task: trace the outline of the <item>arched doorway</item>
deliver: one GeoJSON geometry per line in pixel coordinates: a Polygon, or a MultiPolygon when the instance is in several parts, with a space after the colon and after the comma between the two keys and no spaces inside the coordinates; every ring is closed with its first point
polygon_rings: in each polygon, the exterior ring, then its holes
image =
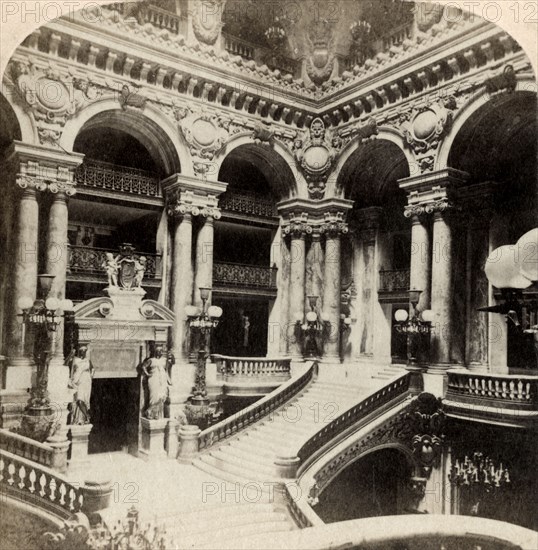
{"type": "MultiPolygon", "coordinates": [[[[466,331],[459,342],[462,358],[468,366],[484,368],[489,364],[493,369],[517,371],[537,366],[531,335],[525,334],[524,330],[537,322],[535,313],[524,310],[519,326],[505,320],[502,315],[481,313],[478,309],[497,303],[501,298],[499,289],[491,288],[484,273],[484,267],[489,252],[502,245],[514,244],[525,233],[536,226],[538,217],[537,142],[536,94],[529,92],[516,92],[492,97],[466,120],[452,143],[447,165],[470,174],[468,184],[460,190],[462,205],[468,211],[467,238],[461,239],[462,259],[455,267],[459,272],[455,280],[462,284],[456,292],[465,298],[460,316],[466,319],[466,331]]],[[[530,304],[538,298],[538,289],[536,284],[523,292],[524,303],[530,304]]]]}
{"type": "Polygon", "coordinates": [[[268,329],[278,293],[277,278],[279,263],[279,221],[277,206],[279,199],[288,195],[293,177],[289,168],[277,154],[266,147],[252,144],[245,144],[233,149],[222,163],[218,179],[228,183],[228,189],[218,202],[223,216],[215,225],[213,301],[224,309],[223,322],[219,324],[212,338],[212,351],[226,355],[263,357],[270,353],[270,347],[278,347],[278,342],[271,341],[272,334],[268,329]]]}
{"type": "Polygon", "coordinates": [[[360,458],[338,474],[319,496],[319,502],[314,508],[316,512],[324,522],[329,523],[369,517],[403,514],[411,511],[408,507],[409,498],[408,483],[412,473],[412,468],[406,456],[399,450],[392,448],[386,448],[381,450],[372,452],[360,458]]]}
{"type": "Polygon", "coordinates": [[[345,197],[354,201],[353,210],[349,213],[350,237],[342,242],[343,274],[343,290],[350,293],[351,316],[358,318],[348,338],[345,354],[354,358],[374,358],[385,363],[406,361],[406,339],[395,330],[394,312],[401,307],[408,308],[409,271],[411,252],[411,235],[410,222],[403,214],[406,203],[405,193],[399,188],[397,180],[409,175],[409,166],[403,151],[392,141],[380,138],[360,146],[345,163],[339,175],[338,186],[344,193],[345,197]],[[386,345],[389,339],[391,343],[390,348],[386,345]]]}

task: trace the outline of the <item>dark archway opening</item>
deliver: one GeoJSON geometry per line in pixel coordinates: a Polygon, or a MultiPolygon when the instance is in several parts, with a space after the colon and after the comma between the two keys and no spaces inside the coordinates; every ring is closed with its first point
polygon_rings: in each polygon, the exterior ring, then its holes
{"type": "Polygon", "coordinates": [[[316,512],[324,522],[329,523],[369,517],[393,515],[413,512],[408,509],[408,495],[407,484],[413,472],[406,457],[398,450],[389,448],[371,453],[360,459],[346,468],[335,478],[319,497],[319,502],[315,507],[316,512]]]}

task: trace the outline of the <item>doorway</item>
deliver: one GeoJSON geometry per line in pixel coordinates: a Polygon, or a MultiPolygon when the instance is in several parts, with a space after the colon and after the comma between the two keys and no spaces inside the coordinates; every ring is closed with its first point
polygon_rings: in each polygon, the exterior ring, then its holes
{"type": "Polygon", "coordinates": [[[98,378],[93,381],[90,409],[92,428],[89,439],[89,454],[121,451],[135,453],[138,445],[138,426],[140,402],[139,378],[98,378]]]}

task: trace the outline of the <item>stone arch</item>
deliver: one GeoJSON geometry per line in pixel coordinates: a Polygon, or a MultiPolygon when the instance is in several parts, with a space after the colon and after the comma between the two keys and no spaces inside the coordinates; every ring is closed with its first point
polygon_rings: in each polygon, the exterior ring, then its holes
{"type": "Polygon", "coordinates": [[[9,100],[7,95],[0,93],[0,119],[2,122],[2,132],[6,131],[13,135],[12,139],[16,139],[28,144],[39,143],[37,128],[34,118],[18,102],[14,100],[15,91],[12,83],[7,83],[4,79],[4,89],[11,90],[11,97],[9,100]]]}
{"type": "Polygon", "coordinates": [[[177,173],[193,174],[192,161],[186,147],[180,139],[179,130],[167,119],[163,113],[151,105],[147,105],[141,112],[131,109],[123,110],[118,106],[118,102],[112,99],[106,99],[88,106],[68,121],[64,129],[60,143],[61,147],[68,151],[72,151],[76,138],[82,130],[94,127],[110,127],[127,133],[138,140],[148,151],[157,164],[162,167],[163,171],[166,175],[177,173]]]}
{"type": "Polygon", "coordinates": [[[501,106],[504,102],[509,101],[513,98],[514,94],[532,94],[536,97],[537,85],[535,78],[529,75],[517,76],[517,82],[515,91],[510,94],[503,94],[492,96],[483,88],[475,94],[472,95],[462,106],[455,115],[450,132],[442,142],[439,149],[436,165],[438,169],[443,169],[449,166],[449,157],[454,143],[457,139],[461,131],[472,117],[476,113],[481,109],[492,110],[497,107],[501,106]]]}
{"type": "Polygon", "coordinates": [[[217,175],[220,171],[223,163],[235,151],[240,152],[241,156],[258,166],[272,187],[274,193],[282,200],[293,196],[308,197],[307,187],[304,178],[297,170],[294,159],[288,149],[276,140],[272,145],[254,143],[250,135],[241,134],[232,138],[225,148],[215,160],[217,175]]]}
{"type": "Polygon", "coordinates": [[[346,168],[349,168],[350,164],[357,155],[361,155],[371,150],[371,144],[375,144],[379,142],[386,142],[394,144],[402,153],[408,165],[408,172],[412,175],[415,162],[413,157],[409,149],[405,147],[403,136],[398,130],[390,127],[380,127],[376,139],[363,143],[359,140],[353,140],[344,148],[340,155],[336,166],[327,184],[326,196],[330,196],[344,197],[345,193],[345,183],[342,176],[345,172],[346,168]]]}

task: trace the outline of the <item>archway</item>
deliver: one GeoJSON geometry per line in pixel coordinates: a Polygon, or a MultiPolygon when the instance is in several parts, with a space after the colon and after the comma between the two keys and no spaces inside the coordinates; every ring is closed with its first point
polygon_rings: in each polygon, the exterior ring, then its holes
{"type": "Polygon", "coordinates": [[[228,182],[228,189],[219,202],[223,216],[216,225],[214,255],[216,268],[214,280],[215,298],[223,307],[225,318],[214,333],[212,351],[239,356],[265,356],[269,353],[268,330],[270,315],[277,297],[276,276],[278,268],[278,255],[275,250],[279,222],[277,210],[277,201],[289,195],[294,176],[284,160],[266,146],[251,144],[243,144],[232,149],[221,163],[218,180],[228,182]],[[237,273],[236,281],[226,275],[233,272],[237,273]]]}
{"type": "MultiPolygon", "coordinates": [[[[538,188],[537,125],[536,94],[529,92],[514,92],[494,96],[472,112],[453,139],[448,158],[448,166],[469,173],[469,183],[461,190],[462,206],[466,207],[469,219],[466,237],[461,238],[461,260],[455,264],[456,274],[455,280],[462,283],[456,293],[460,294],[466,285],[468,294],[461,314],[466,320],[467,332],[460,337],[461,354],[468,366],[489,366],[495,369],[527,369],[536,364],[531,335],[526,335],[523,331],[534,323],[532,318],[524,314],[520,326],[506,322],[501,315],[487,315],[476,310],[492,304],[488,296],[492,293],[496,299],[500,298],[498,289],[490,289],[483,270],[489,251],[499,246],[513,244],[525,233],[536,226],[538,215],[538,188]],[[488,336],[488,331],[496,331],[488,336]]],[[[538,291],[535,285],[524,292],[524,302],[535,300],[538,291]]]]}
{"type": "Polygon", "coordinates": [[[411,234],[409,221],[403,214],[406,203],[405,193],[399,188],[397,181],[409,175],[409,165],[404,151],[395,143],[386,139],[377,139],[360,146],[350,155],[339,173],[337,187],[346,197],[354,201],[353,210],[349,213],[350,237],[343,241],[343,286],[349,288],[351,317],[356,317],[357,321],[349,334],[344,352],[348,357],[373,357],[386,363],[403,361],[406,357],[406,341],[395,329],[394,312],[408,302],[409,270],[411,251],[411,234]],[[385,344],[390,340],[391,348],[385,344]]]}
{"type": "Polygon", "coordinates": [[[329,523],[369,517],[403,514],[412,512],[410,505],[410,496],[408,484],[412,474],[412,466],[404,453],[394,448],[385,448],[367,454],[355,461],[338,474],[319,496],[319,502],[314,508],[316,512],[324,522],[329,523]]]}

